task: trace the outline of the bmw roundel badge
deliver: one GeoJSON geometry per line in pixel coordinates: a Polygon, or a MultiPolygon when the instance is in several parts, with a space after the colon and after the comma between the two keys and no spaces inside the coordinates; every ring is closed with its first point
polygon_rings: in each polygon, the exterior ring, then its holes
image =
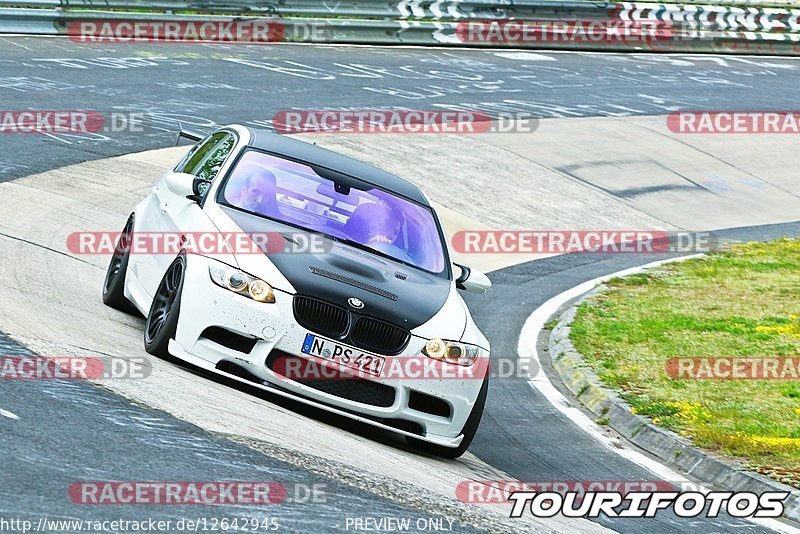
{"type": "Polygon", "coordinates": [[[359,299],[355,297],[352,297],[348,299],[348,304],[352,307],[356,309],[360,309],[364,307],[364,302],[359,299]]]}

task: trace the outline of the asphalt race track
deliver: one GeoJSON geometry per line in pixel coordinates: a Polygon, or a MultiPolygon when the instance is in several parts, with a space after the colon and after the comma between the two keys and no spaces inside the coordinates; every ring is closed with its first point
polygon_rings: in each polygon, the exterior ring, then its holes
{"type": "Polygon", "coordinates": [[[18,136],[3,142],[6,149],[0,164],[0,179],[10,179],[71,163],[170,145],[178,121],[197,129],[211,129],[216,125],[236,122],[265,128],[278,110],[290,109],[370,109],[447,109],[470,106],[477,110],[528,113],[544,118],[662,114],[678,109],[727,109],[734,101],[739,109],[792,109],[800,77],[791,59],[701,56],[677,56],[571,53],[566,54],[502,51],[403,49],[374,49],[363,47],[264,46],[230,45],[78,45],[65,39],[1,38],[0,43],[0,88],[6,109],[25,109],[33,105],[110,112],[147,114],[144,133],[119,132],[90,138],[62,136],[45,140],[47,150],[30,150],[41,142],[18,136]],[[8,155],[26,153],[24,162],[8,155]]]}
{"type": "MultiPolygon", "coordinates": [[[[78,45],[65,39],[4,37],[0,39],[0,109],[68,109],[143,115],[142,132],[106,131],[91,135],[3,135],[0,139],[0,182],[8,182],[74,164],[171,146],[179,123],[203,132],[231,122],[267,128],[276,112],[287,109],[466,109],[529,114],[544,118],[664,115],[678,109],[791,109],[796,105],[800,63],[789,59],[709,56],[677,56],[349,47],[210,45],[78,45]]],[[[147,400],[126,398],[88,383],[5,381],[0,390],[0,447],[4,460],[0,483],[0,515],[31,519],[149,517],[174,520],[206,517],[277,518],[285,531],[347,531],[347,517],[410,517],[426,521],[447,518],[443,524],[456,532],[548,529],[547,525],[517,524],[498,515],[482,519],[483,508],[436,501],[435,495],[415,494],[416,488],[391,488],[398,482],[319,461],[313,464],[292,452],[207,430],[149,405],[147,400]],[[77,505],[66,499],[67,488],[77,480],[283,480],[292,490],[286,504],[273,507],[112,507],[77,505]],[[314,503],[306,489],[320,483],[327,498],[314,503]]],[[[505,474],[520,480],[659,480],[653,473],[625,459],[572,424],[522,378],[493,381],[481,427],[469,452],[478,458],[459,460],[476,479],[505,474]]],[[[491,342],[494,356],[514,356],[524,319],[546,300],[587,280],[658,259],[649,255],[567,255],[529,261],[490,273],[494,286],[488,294],[466,298],[474,317],[491,342]]],[[[654,519],[601,519],[598,525],[620,532],[768,532],[773,526],[730,518],[686,520],[663,513],[654,519]]],[[[279,412],[295,413],[354,434],[353,440],[393,444],[391,438],[219,380],[230,389],[274,404],[279,412]]],[[[800,222],[723,230],[720,235],[742,241],[799,235],[800,222]]],[[[13,204],[0,206],[0,240],[24,241],[46,255],[60,254],[27,235],[12,234],[1,221],[9,217],[36,224],[37,213],[17,213],[13,204]]],[[[0,354],[28,354],[27,349],[0,334],[0,354]]],[[[99,299],[97,289],[81,279],[69,283],[99,299]]],[[[416,453],[393,447],[410,462],[416,453]]],[[[201,375],[194,378],[202,386],[213,379],[201,375]]],[[[593,529],[585,522],[574,525],[576,531],[593,529]]],[[[27,258],[4,257],[5,262],[31,261],[27,258]]],[[[141,328],[141,321],[129,318],[131,328],[141,328]]],[[[380,456],[361,461],[380,463],[380,456]]]]}
{"type": "MultiPolygon", "coordinates": [[[[150,517],[166,520],[230,517],[257,518],[259,524],[275,517],[282,529],[293,531],[344,528],[346,516],[357,516],[365,509],[375,507],[388,516],[403,516],[426,520],[438,517],[398,505],[392,501],[322,476],[310,480],[307,472],[254,451],[246,446],[210,434],[168,415],[137,406],[120,397],[87,384],[53,381],[46,383],[16,381],[3,388],[4,406],[14,405],[18,422],[3,418],[0,440],[4,454],[2,515],[38,522],[44,516],[48,522],[84,517],[108,521],[124,517],[150,517]],[[284,502],[271,507],[226,506],[221,514],[220,506],[172,506],[167,513],[156,505],[133,505],[117,507],[83,505],[83,509],[64,498],[68,488],[78,480],[87,480],[87,476],[92,480],[199,480],[284,481],[287,490],[284,502]]],[[[6,355],[31,355],[3,337],[0,346],[6,355]]],[[[469,527],[454,520],[452,529],[472,531],[469,527]]]]}

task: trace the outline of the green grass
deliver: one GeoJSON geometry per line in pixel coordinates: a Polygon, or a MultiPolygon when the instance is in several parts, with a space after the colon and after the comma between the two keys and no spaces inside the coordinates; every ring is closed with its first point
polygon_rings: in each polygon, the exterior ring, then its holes
{"type": "Polygon", "coordinates": [[[609,282],[610,289],[580,305],[570,334],[574,344],[606,385],[619,391],[635,412],[652,418],[653,422],[690,438],[697,445],[737,459],[753,469],[800,488],[800,380],[710,380],[672,379],[665,371],[666,362],[673,357],[749,356],[754,357],[800,357],[800,240],[784,239],[776,242],[746,244],[703,258],[666,265],[656,270],[609,282]]]}

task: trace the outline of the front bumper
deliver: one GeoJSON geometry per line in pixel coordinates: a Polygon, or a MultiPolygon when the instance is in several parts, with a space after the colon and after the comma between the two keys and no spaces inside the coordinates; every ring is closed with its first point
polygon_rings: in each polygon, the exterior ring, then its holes
{"type": "MultiPolygon", "coordinates": [[[[294,316],[292,295],[275,290],[276,302],[271,304],[257,302],[217,286],[209,279],[208,266],[215,261],[192,254],[188,259],[177,334],[169,350],[175,355],[206,368],[216,370],[224,362],[238,365],[263,382],[260,387],[356,419],[434,443],[451,447],[458,446],[462,437],[460,433],[476,401],[483,382],[482,378],[455,373],[453,364],[429,360],[427,365],[441,368],[440,372],[403,375],[376,379],[366,378],[350,379],[332,378],[337,384],[291,380],[272,370],[267,362],[279,354],[322,362],[301,352],[306,335],[312,332],[299,325],[294,316]],[[394,391],[391,402],[370,402],[374,395],[350,394],[356,390],[380,390],[385,393],[387,387],[394,391]],[[439,408],[446,404],[449,408],[446,415],[441,409],[431,410],[419,399],[430,399],[439,408]],[[230,343],[219,339],[219,332],[235,334],[228,336],[241,342],[230,343]]],[[[422,349],[428,340],[412,335],[405,351],[391,359],[420,359],[422,349]]]]}

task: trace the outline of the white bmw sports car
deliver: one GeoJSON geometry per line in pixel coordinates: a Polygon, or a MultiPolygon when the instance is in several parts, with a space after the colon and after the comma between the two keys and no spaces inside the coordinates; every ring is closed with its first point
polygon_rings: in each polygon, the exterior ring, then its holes
{"type": "Polygon", "coordinates": [[[350,418],[404,435],[409,442],[428,452],[455,459],[467,450],[478,428],[487,395],[489,342],[476,326],[457,289],[483,294],[492,284],[484,274],[461,265],[455,279],[447,242],[435,211],[418,187],[392,174],[320,147],[267,132],[232,124],[204,138],[185,131],[179,135],[197,142],[181,161],[154,185],[152,193],[134,208],[121,235],[104,281],[103,300],[109,306],[123,310],[135,308],[147,317],[144,336],[146,350],[155,355],[176,357],[199,367],[350,418]],[[179,235],[177,253],[151,248],[144,253],[132,245],[140,235],[179,235]],[[238,236],[208,250],[189,245],[197,235],[238,236]]]}

